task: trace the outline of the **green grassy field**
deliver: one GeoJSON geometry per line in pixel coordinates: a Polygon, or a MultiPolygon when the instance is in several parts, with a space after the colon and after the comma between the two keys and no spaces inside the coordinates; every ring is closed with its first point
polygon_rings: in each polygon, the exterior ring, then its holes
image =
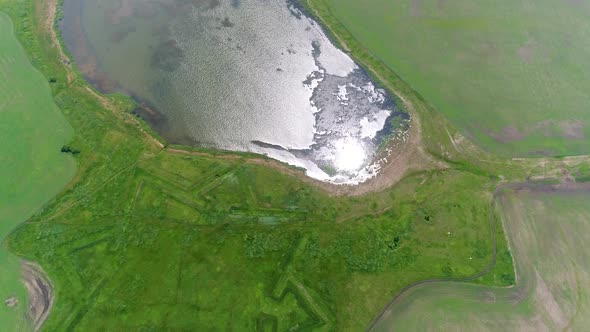
{"type": "Polygon", "coordinates": [[[590,78],[584,74],[590,71],[590,22],[587,18],[590,12],[590,3],[583,1],[520,0],[482,1],[404,0],[399,1],[379,0],[360,1],[350,0],[308,0],[328,25],[339,34],[351,33],[361,46],[385,63],[466,135],[489,151],[507,156],[587,154],[590,149],[590,119],[587,112],[590,102],[586,92],[590,87],[590,78]]]}
{"type": "Polygon", "coordinates": [[[359,199],[333,199],[287,176],[239,161],[225,162],[211,158],[179,156],[164,152],[127,168],[90,195],[72,194],[71,203],[52,205],[17,230],[10,239],[10,247],[18,253],[41,264],[57,284],[58,303],[46,326],[48,330],[144,328],[169,329],[195,328],[253,330],[263,317],[272,317],[265,324],[278,324],[279,331],[310,325],[327,330],[362,329],[386,301],[402,287],[411,282],[429,277],[456,277],[472,275],[486,266],[491,256],[488,220],[489,179],[458,172],[429,173],[410,178],[393,191],[359,199]],[[389,206],[393,208],[386,212],[370,214],[389,206]],[[483,188],[480,192],[471,191],[474,186],[483,188]],[[369,216],[349,219],[356,214],[369,216]],[[456,189],[445,191],[447,185],[456,189]],[[432,198],[431,192],[441,193],[432,198]]]}
{"type": "MultiPolygon", "coordinates": [[[[0,11],[0,90],[0,140],[1,144],[0,149],[0,239],[4,239],[15,226],[28,218],[45,203],[56,195],[74,175],[75,165],[72,158],[59,152],[61,148],[72,136],[72,130],[53,101],[48,80],[30,64],[24,51],[14,36],[11,19],[0,11]]],[[[21,281],[21,269],[18,259],[1,246],[0,253],[0,330],[10,330],[15,326],[23,326],[22,315],[27,306],[27,296],[21,281]],[[4,305],[4,300],[13,296],[19,300],[18,308],[10,308],[4,305]]]]}
{"type": "MultiPolygon", "coordinates": [[[[178,153],[159,146],[141,131],[147,127],[129,115],[134,106],[126,96],[97,97],[77,73],[65,66],[44,25],[47,0],[0,0],[0,7],[14,18],[16,35],[36,68],[56,82],[51,84],[53,99],[75,131],[67,145],[80,153],[74,155],[78,171],[68,187],[16,229],[6,242],[10,250],[20,257],[40,263],[55,286],[56,301],[44,330],[172,330],[176,329],[281,331],[286,330],[363,330],[379,310],[406,285],[429,278],[465,278],[485,270],[492,258],[493,238],[489,222],[495,219],[489,200],[501,180],[522,180],[526,177],[566,169],[580,178],[588,175],[590,168],[572,160],[507,161],[483,153],[472,145],[452,141],[456,131],[391,71],[354,42],[351,36],[340,32],[355,56],[387,87],[403,94],[422,121],[424,148],[448,168],[410,174],[393,188],[361,197],[333,197],[298,178],[265,166],[255,155],[218,152],[178,153]]],[[[474,282],[489,286],[507,286],[515,278],[502,227],[495,227],[499,259],[490,273],[474,282]]]]}
{"type": "MultiPolygon", "coordinates": [[[[251,155],[187,155],[160,148],[140,131],[141,126],[127,114],[133,107],[127,98],[112,95],[102,102],[87,90],[86,82],[76,77],[69,85],[66,81],[66,70],[42,25],[44,1],[20,2],[3,0],[2,7],[15,18],[17,36],[38,68],[48,77],[56,78],[52,86],[55,101],[75,130],[68,147],[81,153],[74,155],[79,171],[65,190],[13,232],[6,243],[16,255],[40,263],[55,285],[56,301],[44,329],[49,330],[193,329],[276,330],[316,328],[323,330],[363,330],[379,309],[406,284],[427,278],[459,278],[475,274],[487,267],[492,255],[489,201],[498,178],[469,164],[457,164],[457,169],[423,172],[409,176],[393,189],[357,198],[332,197],[297,178],[253,162],[251,155]]],[[[490,285],[507,285],[504,275],[512,273],[510,256],[502,256],[496,270],[478,282],[490,285]]],[[[507,251],[502,241],[499,249],[507,251]]]]}
{"type": "Polygon", "coordinates": [[[376,327],[375,331],[411,331],[460,330],[465,331],[548,330],[552,331],[563,330],[582,331],[590,324],[590,306],[587,302],[590,286],[590,254],[583,248],[590,239],[590,207],[588,203],[590,196],[590,188],[587,184],[574,189],[560,190],[550,186],[532,186],[506,190],[500,197],[499,206],[514,255],[518,279],[515,288],[494,288],[458,283],[440,283],[423,285],[411,290],[400,298],[385,317],[376,327]]]}

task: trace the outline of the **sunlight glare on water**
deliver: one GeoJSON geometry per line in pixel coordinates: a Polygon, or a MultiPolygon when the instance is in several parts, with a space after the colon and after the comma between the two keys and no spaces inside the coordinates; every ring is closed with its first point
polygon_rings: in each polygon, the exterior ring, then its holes
{"type": "Polygon", "coordinates": [[[334,166],[339,170],[350,172],[357,171],[363,167],[366,161],[366,153],[362,145],[358,140],[351,138],[345,138],[339,140],[335,142],[335,151],[334,166]]]}

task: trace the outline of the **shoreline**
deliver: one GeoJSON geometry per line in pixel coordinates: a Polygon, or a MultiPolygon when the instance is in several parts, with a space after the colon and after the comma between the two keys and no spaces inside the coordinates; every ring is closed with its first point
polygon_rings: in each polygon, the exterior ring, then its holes
{"type": "MultiPolygon", "coordinates": [[[[245,160],[250,163],[267,166],[297,178],[322,190],[333,196],[358,196],[383,190],[396,184],[406,175],[413,172],[449,168],[443,163],[436,160],[422,148],[422,133],[418,116],[412,105],[381,78],[377,83],[387,90],[410,116],[408,135],[408,139],[404,142],[392,140],[388,142],[384,151],[392,151],[388,154],[382,152],[375,155],[374,162],[380,165],[380,170],[376,175],[358,184],[339,184],[310,177],[301,168],[266,156],[244,151],[211,150],[215,153],[198,152],[192,150],[199,147],[176,145],[172,148],[167,148],[172,145],[154,134],[151,126],[144,120],[136,117],[130,113],[123,113],[115,110],[108,97],[97,90],[73,68],[75,64],[64,50],[60,34],[56,32],[56,15],[62,3],[57,0],[46,0],[45,5],[46,16],[44,26],[49,29],[52,43],[57,49],[67,73],[68,84],[72,83],[77,77],[83,80],[83,88],[105,107],[124,120],[134,123],[150,142],[163,151],[213,157],[220,157],[216,152],[222,153],[225,158],[244,158],[240,155],[245,153],[253,155],[245,160]],[[386,162],[379,162],[385,158],[386,162]]],[[[340,39],[334,40],[330,31],[315,15],[310,15],[321,27],[336,47],[340,47],[358,64],[371,75],[375,75],[375,70],[351,55],[348,48],[340,39]]]]}

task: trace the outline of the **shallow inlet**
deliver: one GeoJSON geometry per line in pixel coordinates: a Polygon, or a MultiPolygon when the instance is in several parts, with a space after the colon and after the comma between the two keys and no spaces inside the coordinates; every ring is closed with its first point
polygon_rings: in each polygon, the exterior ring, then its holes
{"type": "Polygon", "coordinates": [[[291,2],[284,0],[265,1],[213,0],[188,1],[182,0],[65,0],[62,28],[65,43],[85,77],[103,92],[122,92],[133,96],[139,103],[138,113],[147,121],[170,143],[261,153],[296,166],[305,167],[309,176],[330,182],[354,184],[362,182],[376,174],[381,166],[376,156],[384,140],[393,138],[403,142],[409,125],[408,114],[398,111],[390,95],[375,85],[364,71],[357,66],[351,58],[333,45],[320,26],[291,2]]]}

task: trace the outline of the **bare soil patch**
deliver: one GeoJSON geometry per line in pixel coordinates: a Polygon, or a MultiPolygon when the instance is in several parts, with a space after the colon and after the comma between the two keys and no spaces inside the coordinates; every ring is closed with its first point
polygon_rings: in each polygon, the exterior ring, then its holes
{"type": "Polygon", "coordinates": [[[509,126],[504,128],[503,128],[500,133],[494,133],[490,132],[489,134],[493,137],[498,141],[502,143],[507,143],[512,142],[519,141],[525,138],[527,134],[526,132],[523,132],[514,126],[509,126]]]}
{"type": "Polygon", "coordinates": [[[511,125],[503,128],[501,131],[497,132],[490,130],[485,130],[487,134],[494,138],[497,142],[504,143],[517,142],[536,132],[542,132],[544,137],[559,137],[576,140],[582,140],[586,138],[584,132],[584,123],[579,120],[565,120],[559,121],[551,120],[539,121],[541,122],[532,123],[521,129],[511,125]]]}
{"type": "Polygon", "coordinates": [[[29,309],[27,315],[35,331],[38,331],[47,318],[53,305],[54,297],[53,288],[48,278],[42,268],[35,263],[23,261],[21,264],[24,284],[27,289],[29,297],[29,309]]]}
{"type": "Polygon", "coordinates": [[[18,306],[18,302],[19,303],[17,298],[13,296],[11,296],[4,300],[5,305],[10,308],[15,308],[18,306]]]}
{"type": "Polygon", "coordinates": [[[554,296],[548,286],[538,272],[539,271],[535,271],[536,277],[536,286],[535,291],[536,297],[538,301],[538,307],[543,309],[559,329],[563,329],[567,324],[568,320],[555,299],[554,296]]]}
{"type": "Polygon", "coordinates": [[[39,2],[40,6],[37,7],[37,14],[44,18],[42,21],[42,29],[49,32],[49,35],[53,45],[56,49],[61,60],[67,68],[66,72],[67,82],[70,83],[74,80],[74,75],[71,69],[70,64],[70,59],[66,55],[63,50],[60,43],[55,30],[55,20],[56,14],[58,7],[58,0],[45,0],[39,2]]]}
{"type": "Polygon", "coordinates": [[[578,140],[582,140],[586,138],[583,130],[584,128],[584,122],[577,120],[567,120],[559,122],[559,126],[562,132],[563,137],[578,140]]]}
{"type": "Polygon", "coordinates": [[[411,5],[411,13],[412,17],[422,17],[423,15],[422,4],[422,0],[412,0],[411,5]]]}
{"type": "Polygon", "coordinates": [[[518,48],[517,53],[518,57],[525,63],[529,63],[540,60],[546,62],[547,56],[542,53],[541,49],[541,45],[534,39],[528,39],[522,46],[518,48]]]}

